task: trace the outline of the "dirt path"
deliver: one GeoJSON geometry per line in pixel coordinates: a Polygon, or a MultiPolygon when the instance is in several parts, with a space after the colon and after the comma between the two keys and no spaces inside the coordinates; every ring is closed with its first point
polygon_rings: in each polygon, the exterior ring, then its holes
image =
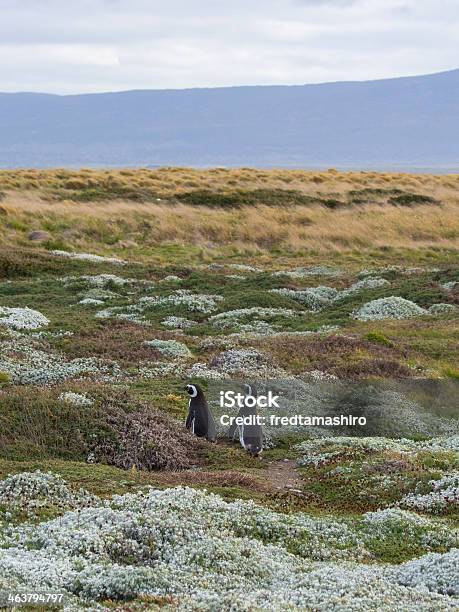
{"type": "Polygon", "coordinates": [[[302,486],[302,482],[296,470],[296,461],[288,459],[277,461],[268,462],[268,467],[265,474],[269,482],[275,489],[296,492],[301,492],[302,486]]]}

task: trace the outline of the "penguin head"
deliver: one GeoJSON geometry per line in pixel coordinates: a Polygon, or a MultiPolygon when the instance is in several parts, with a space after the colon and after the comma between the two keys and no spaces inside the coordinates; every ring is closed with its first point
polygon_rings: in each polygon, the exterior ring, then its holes
{"type": "Polygon", "coordinates": [[[263,450],[262,445],[256,444],[251,444],[246,447],[246,449],[252,457],[257,457],[261,454],[263,450]]]}
{"type": "Polygon", "coordinates": [[[197,385],[192,384],[188,384],[185,388],[191,398],[194,398],[198,396],[198,395],[202,395],[202,391],[200,387],[197,385]]]}

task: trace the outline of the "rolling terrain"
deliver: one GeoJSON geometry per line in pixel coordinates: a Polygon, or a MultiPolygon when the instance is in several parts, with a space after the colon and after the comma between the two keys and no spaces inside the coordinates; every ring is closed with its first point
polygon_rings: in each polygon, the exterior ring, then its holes
{"type": "Polygon", "coordinates": [[[155,170],[4,170],[0,176],[0,591],[63,593],[68,609],[165,610],[215,609],[454,610],[459,604],[459,423],[457,358],[459,343],[459,177],[365,172],[163,168],[155,170]],[[184,428],[188,399],[183,386],[190,381],[203,387],[216,417],[218,389],[248,382],[280,394],[282,415],[354,414],[367,417],[366,427],[265,427],[265,449],[260,458],[251,458],[220,424],[215,445],[195,437],[184,428]]]}

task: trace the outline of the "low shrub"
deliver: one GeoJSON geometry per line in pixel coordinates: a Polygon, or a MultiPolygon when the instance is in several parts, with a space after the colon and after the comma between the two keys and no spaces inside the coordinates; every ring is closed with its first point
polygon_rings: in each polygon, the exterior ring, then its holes
{"type": "Polygon", "coordinates": [[[409,193],[406,193],[389,198],[389,203],[396,206],[412,206],[424,204],[439,204],[439,201],[429,196],[419,194],[409,193]]]}
{"type": "MultiPolygon", "coordinates": [[[[69,460],[99,462],[126,469],[135,465],[138,469],[150,470],[159,469],[180,469],[197,464],[201,442],[192,436],[177,422],[145,401],[135,400],[127,391],[92,387],[88,393],[94,400],[93,405],[60,401],[59,390],[14,388],[2,395],[2,416],[0,432],[0,443],[3,458],[22,460],[60,458],[69,460]]],[[[81,394],[89,389],[83,388],[81,394]]]]}
{"type": "Polygon", "coordinates": [[[8,374],[4,372],[0,371],[0,388],[9,384],[11,379],[10,378],[9,374],[8,374]]]}
{"type": "Polygon", "coordinates": [[[367,333],[364,337],[364,338],[370,342],[372,342],[383,345],[383,346],[392,347],[393,345],[391,341],[381,332],[377,331],[372,331],[367,333]]]}
{"type": "Polygon", "coordinates": [[[10,279],[37,276],[41,274],[62,274],[76,272],[83,269],[81,262],[65,259],[57,258],[46,252],[23,248],[19,249],[15,248],[4,248],[0,250],[0,278],[10,279]]]}
{"type": "Polygon", "coordinates": [[[295,205],[308,205],[321,202],[319,198],[305,195],[298,191],[278,189],[256,189],[252,190],[237,190],[229,192],[216,192],[208,190],[197,190],[175,195],[175,200],[189,205],[222,208],[239,208],[245,206],[254,206],[258,205],[283,207],[295,205]]]}

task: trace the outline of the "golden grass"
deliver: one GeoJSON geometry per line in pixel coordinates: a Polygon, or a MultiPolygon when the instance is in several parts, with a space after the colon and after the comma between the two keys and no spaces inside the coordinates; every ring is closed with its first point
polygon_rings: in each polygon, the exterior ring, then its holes
{"type": "Polygon", "coordinates": [[[141,246],[174,243],[185,245],[198,245],[211,248],[231,245],[242,250],[250,246],[262,250],[280,249],[287,252],[310,251],[324,252],[334,251],[338,252],[358,248],[426,248],[435,246],[451,249],[459,247],[459,206],[450,202],[440,206],[422,205],[411,208],[371,205],[357,209],[332,210],[319,206],[310,207],[300,206],[280,210],[275,207],[260,206],[226,210],[197,207],[180,204],[174,206],[114,201],[101,203],[55,203],[45,202],[35,197],[21,197],[12,194],[2,202],[3,214],[0,218],[2,233],[0,240],[4,243],[16,242],[26,238],[28,231],[39,229],[50,231],[53,239],[62,241],[73,247],[82,246],[88,242],[100,242],[100,246],[130,240],[141,246]]]}
{"type": "Polygon", "coordinates": [[[325,171],[292,170],[280,169],[266,170],[247,168],[215,168],[203,170],[188,168],[166,168],[150,169],[141,168],[113,170],[83,169],[78,170],[60,169],[34,170],[0,170],[0,190],[6,191],[29,190],[44,191],[56,189],[72,190],[100,186],[128,186],[134,189],[150,189],[165,197],[176,194],[196,190],[227,191],[237,189],[256,189],[268,186],[273,189],[293,189],[307,194],[320,196],[326,194],[340,195],[352,189],[379,188],[394,188],[407,189],[442,199],[457,196],[459,185],[459,175],[422,175],[402,173],[354,172],[339,172],[332,169],[325,171]]]}
{"type": "Polygon", "coordinates": [[[183,168],[166,168],[154,170],[141,169],[109,170],[26,170],[0,171],[0,189],[4,194],[0,207],[0,244],[28,244],[27,235],[32,230],[48,230],[54,248],[89,249],[93,252],[119,251],[128,248],[139,258],[150,249],[163,245],[192,245],[205,252],[256,255],[318,255],[362,251],[447,249],[455,251],[459,245],[459,175],[442,176],[356,172],[341,173],[332,170],[324,172],[288,170],[222,169],[198,170],[183,168]],[[387,205],[376,192],[365,205],[345,205],[334,211],[319,204],[280,207],[260,205],[231,209],[216,208],[167,202],[167,198],[191,190],[225,191],[281,188],[294,190],[307,195],[345,200],[351,190],[372,189],[398,189],[436,198],[440,205],[424,204],[408,207],[387,205]],[[163,195],[166,201],[149,203],[120,200],[81,202],[62,200],[62,189],[81,189],[88,185],[98,188],[115,184],[126,185],[134,189],[147,188],[163,195]],[[52,199],[52,192],[57,189],[60,197],[52,199]]]}

